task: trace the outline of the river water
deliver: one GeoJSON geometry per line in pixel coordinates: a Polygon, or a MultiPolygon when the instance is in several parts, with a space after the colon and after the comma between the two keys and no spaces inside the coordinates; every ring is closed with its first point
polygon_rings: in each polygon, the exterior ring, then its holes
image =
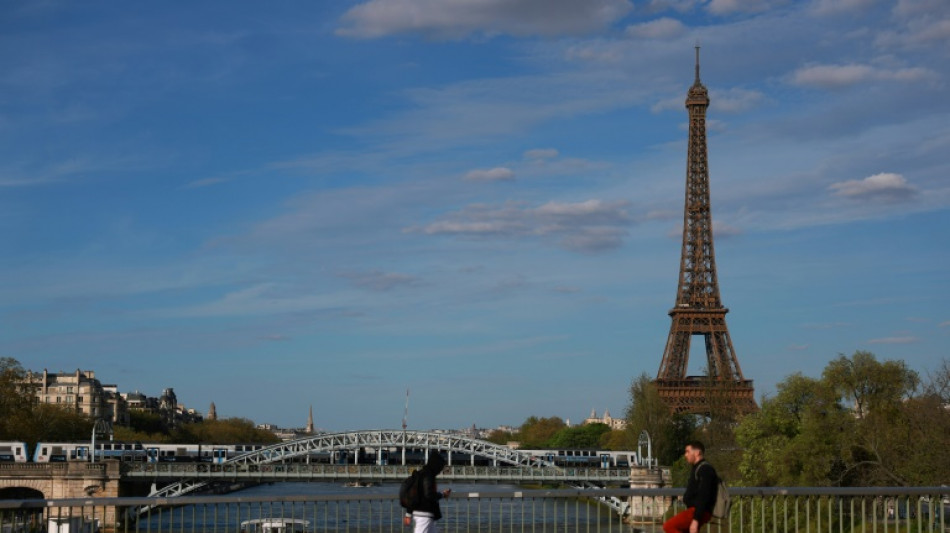
{"type": "MultiPolygon", "coordinates": [[[[146,533],[235,533],[241,530],[241,522],[259,518],[290,518],[307,520],[307,533],[324,532],[392,532],[407,533],[412,530],[401,525],[402,511],[397,502],[398,484],[384,484],[365,487],[347,487],[340,483],[293,483],[286,482],[256,486],[228,496],[266,498],[267,502],[243,502],[212,506],[185,506],[161,513],[139,522],[138,531],[146,533]],[[341,500],[322,499],[318,501],[294,502],[281,501],[289,497],[347,495],[341,500]],[[386,495],[392,497],[380,499],[360,498],[368,495],[386,495]]],[[[485,493],[524,491],[514,484],[440,484],[440,489],[451,488],[454,495],[440,504],[444,517],[438,524],[444,533],[531,532],[543,533],[620,532],[628,533],[642,530],[625,524],[605,506],[574,498],[532,498],[528,492],[523,498],[486,498],[485,493]]]]}

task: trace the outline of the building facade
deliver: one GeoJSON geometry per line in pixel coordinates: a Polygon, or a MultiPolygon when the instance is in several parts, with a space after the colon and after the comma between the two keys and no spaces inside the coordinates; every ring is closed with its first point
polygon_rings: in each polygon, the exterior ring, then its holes
{"type": "Polygon", "coordinates": [[[42,373],[28,372],[27,381],[34,389],[34,393],[39,403],[52,404],[87,415],[93,419],[101,419],[116,424],[128,424],[128,410],[125,400],[117,391],[117,385],[103,385],[91,370],[83,371],[78,369],[71,373],[49,373],[45,368],[42,373]]]}

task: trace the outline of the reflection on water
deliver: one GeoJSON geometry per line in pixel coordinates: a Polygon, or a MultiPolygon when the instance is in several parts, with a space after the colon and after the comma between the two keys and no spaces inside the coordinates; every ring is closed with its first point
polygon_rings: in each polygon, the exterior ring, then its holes
{"type": "MultiPolygon", "coordinates": [[[[313,532],[408,532],[401,522],[403,512],[397,501],[398,484],[385,484],[366,487],[346,487],[342,484],[324,483],[275,483],[251,488],[228,496],[268,498],[269,502],[239,502],[215,505],[190,505],[151,515],[139,522],[138,531],[146,533],[179,532],[197,533],[238,532],[241,521],[263,518],[307,519],[313,532]],[[326,500],[295,502],[283,501],[292,496],[330,496],[326,500]],[[384,495],[392,497],[380,499],[360,498],[372,495],[384,495]],[[333,495],[344,495],[350,498],[334,500],[333,495]]],[[[443,519],[439,522],[443,532],[496,532],[509,531],[558,532],[631,532],[637,530],[622,523],[618,517],[605,507],[575,498],[487,498],[476,496],[480,492],[504,492],[521,490],[515,485],[498,485],[460,484],[442,485],[453,490],[453,496],[442,502],[443,519]]]]}

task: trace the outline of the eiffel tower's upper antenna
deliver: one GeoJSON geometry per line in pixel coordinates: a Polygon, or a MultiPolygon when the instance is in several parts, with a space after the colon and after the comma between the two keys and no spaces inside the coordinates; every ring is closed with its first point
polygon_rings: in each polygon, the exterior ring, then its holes
{"type": "Polygon", "coordinates": [[[696,61],[695,68],[695,80],[694,85],[701,85],[700,78],[700,64],[699,55],[700,47],[697,41],[695,48],[696,61]]]}

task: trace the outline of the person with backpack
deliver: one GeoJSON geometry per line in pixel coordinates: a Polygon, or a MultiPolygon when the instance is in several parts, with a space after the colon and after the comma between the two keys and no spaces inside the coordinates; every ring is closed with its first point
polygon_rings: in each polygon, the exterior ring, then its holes
{"type": "Polygon", "coordinates": [[[663,530],[667,533],[698,533],[701,526],[712,520],[714,507],[716,502],[719,478],[714,468],[704,459],[705,447],[700,441],[690,441],[685,447],[685,460],[692,466],[683,499],[687,509],[675,515],[663,524],[663,530]]]}
{"type": "Polygon", "coordinates": [[[439,501],[450,496],[451,489],[438,491],[436,478],[444,469],[445,461],[438,452],[432,452],[425,466],[414,474],[414,486],[406,491],[409,495],[406,508],[407,515],[404,519],[404,524],[409,526],[409,515],[415,524],[414,533],[439,533],[437,522],[442,516],[439,501]]]}

